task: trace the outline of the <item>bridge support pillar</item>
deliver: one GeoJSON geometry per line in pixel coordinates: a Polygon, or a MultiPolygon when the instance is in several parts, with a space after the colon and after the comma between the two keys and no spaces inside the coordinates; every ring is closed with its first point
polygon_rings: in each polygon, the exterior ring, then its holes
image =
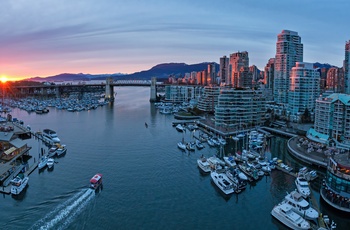
{"type": "Polygon", "coordinates": [[[105,96],[105,100],[112,101],[114,101],[114,93],[113,82],[113,78],[109,77],[111,78],[107,78],[106,81],[105,96]]]}
{"type": "Polygon", "coordinates": [[[157,81],[156,77],[152,77],[151,80],[151,85],[150,90],[151,88],[150,95],[150,102],[153,103],[151,102],[155,102],[157,101],[157,97],[156,84],[157,81]]]}

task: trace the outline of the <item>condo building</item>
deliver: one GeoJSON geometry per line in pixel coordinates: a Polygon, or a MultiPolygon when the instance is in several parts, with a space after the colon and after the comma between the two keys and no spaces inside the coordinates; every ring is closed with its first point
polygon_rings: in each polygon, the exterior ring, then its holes
{"type": "Polygon", "coordinates": [[[220,85],[228,85],[230,84],[229,73],[229,58],[225,56],[224,56],[220,58],[220,68],[219,72],[221,83],[220,81],[220,85]]]}
{"type": "Polygon", "coordinates": [[[274,68],[275,58],[270,58],[264,69],[264,83],[267,89],[273,89],[274,81],[274,72],[275,66],[274,68]]]}
{"type": "Polygon", "coordinates": [[[252,74],[249,70],[249,59],[247,50],[242,52],[239,52],[231,54],[230,57],[231,80],[232,87],[235,88],[239,88],[252,87],[252,74]]]}
{"type": "Polygon", "coordinates": [[[309,130],[307,134],[308,138],[315,140],[320,142],[327,143],[331,140],[336,143],[338,147],[347,146],[349,149],[350,141],[350,95],[346,94],[342,94],[334,93],[327,97],[320,96],[316,101],[315,112],[315,117],[314,128],[309,130]]]}
{"type": "Polygon", "coordinates": [[[317,69],[314,69],[312,63],[300,62],[296,62],[296,66],[291,69],[290,74],[290,85],[288,95],[288,103],[287,112],[290,116],[290,120],[295,121],[299,121],[301,116],[305,112],[306,108],[309,112],[313,112],[315,107],[315,100],[319,97],[320,93],[320,74],[317,69]]]}
{"type": "Polygon", "coordinates": [[[345,57],[343,65],[345,78],[345,92],[346,94],[350,94],[350,40],[346,42],[345,47],[345,57]]]}
{"type": "Polygon", "coordinates": [[[166,85],[165,88],[165,100],[169,102],[176,103],[189,102],[192,100],[198,100],[200,97],[202,93],[202,87],[185,86],[175,85],[166,85]]]}
{"type": "Polygon", "coordinates": [[[202,111],[212,113],[214,113],[214,111],[218,101],[218,97],[220,93],[220,87],[216,86],[205,86],[204,89],[203,93],[199,99],[198,102],[197,108],[202,111]]]}
{"type": "Polygon", "coordinates": [[[296,62],[303,62],[303,45],[301,42],[301,38],[298,33],[293,31],[288,30],[284,30],[277,36],[276,51],[275,61],[274,82],[274,90],[273,88],[275,102],[284,104],[288,103],[288,95],[290,74],[290,70],[294,67],[296,62]]]}
{"type": "Polygon", "coordinates": [[[343,93],[344,91],[344,73],[342,68],[333,67],[328,70],[326,80],[326,90],[335,93],[343,93]]]}
{"type": "Polygon", "coordinates": [[[262,93],[262,91],[257,91],[250,89],[244,89],[222,88],[218,97],[217,105],[215,108],[215,125],[229,128],[234,127],[238,129],[242,127],[251,127],[258,126],[263,124],[265,120],[265,98],[262,93]]]}

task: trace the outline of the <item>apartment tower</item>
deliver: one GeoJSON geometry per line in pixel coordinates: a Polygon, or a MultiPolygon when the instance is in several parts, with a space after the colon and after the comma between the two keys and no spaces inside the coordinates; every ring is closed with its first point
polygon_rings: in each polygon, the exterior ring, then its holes
{"type": "Polygon", "coordinates": [[[274,86],[273,93],[275,102],[284,104],[288,103],[288,95],[290,76],[290,70],[294,67],[296,62],[303,62],[303,45],[301,42],[301,38],[298,33],[293,31],[288,30],[284,30],[277,36],[276,51],[275,61],[274,82],[274,86]]]}

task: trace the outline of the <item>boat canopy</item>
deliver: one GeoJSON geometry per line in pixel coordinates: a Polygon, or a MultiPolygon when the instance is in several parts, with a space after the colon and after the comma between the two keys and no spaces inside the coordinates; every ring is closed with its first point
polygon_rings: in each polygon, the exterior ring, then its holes
{"type": "Polygon", "coordinates": [[[90,183],[95,184],[99,182],[102,178],[102,174],[98,174],[94,175],[90,180],[90,183]]]}

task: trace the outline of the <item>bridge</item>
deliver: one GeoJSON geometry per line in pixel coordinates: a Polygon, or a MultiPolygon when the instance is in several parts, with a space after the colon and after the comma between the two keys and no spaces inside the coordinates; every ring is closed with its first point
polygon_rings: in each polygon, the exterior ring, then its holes
{"type": "Polygon", "coordinates": [[[163,83],[156,82],[156,78],[152,78],[152,80],[119,80],[113,81],[113,78],[107,78],[106,82],[96,83],[89,84],[84,82],[83,83],[79,82],[75,84],[71,83],[51,84],[47,84],[31,86],[13,86],[10,88],[2,88],[2,90],[6,95],[10,95],[16,98],[21,98],[30,96],[39,97],[50,97],[54,96],[58,98],[64,95],[68,95],[71,93],[79,93],[81,96],[85,93],[97,92],[98,93],[105,93],[105,98],[108,100],[113,101],[115,96],[114,91],[114,86],[144,86],[151,87],[151,96],[150,100],[155,102],[156,98],[157,88],[163,87],[163,83]]]}

